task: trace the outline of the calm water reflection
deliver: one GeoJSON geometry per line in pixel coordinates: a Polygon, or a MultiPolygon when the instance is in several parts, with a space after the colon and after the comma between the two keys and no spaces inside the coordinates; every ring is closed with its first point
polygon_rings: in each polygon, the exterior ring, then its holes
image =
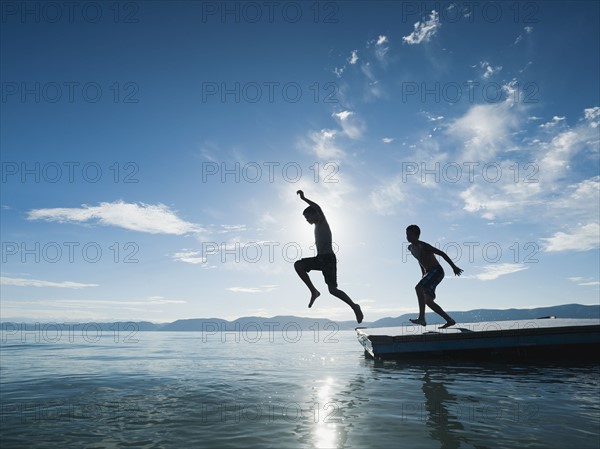
{"type": "Polygon", "coordinates": [[[461,447],[496,448],[531,447],[535,448],[570,447],[597,448],[599,444],[600,408],[599,366],[592,364],[507,364],[431,361],[378,362],[365,358],[353,332],[341,332],[328,344],[310,337],[293,343],[279,339],[254,342],[207,340],[191,333],[141,333],[136,344],[65,342],[50,344],[25,344],[7,341],[2,345],[1,388],[1,437],[8,447],[48,448],[85,447],[195,448],[200,447],[235,448],[239,447],[390,448],[457,448],[461,447]]]}

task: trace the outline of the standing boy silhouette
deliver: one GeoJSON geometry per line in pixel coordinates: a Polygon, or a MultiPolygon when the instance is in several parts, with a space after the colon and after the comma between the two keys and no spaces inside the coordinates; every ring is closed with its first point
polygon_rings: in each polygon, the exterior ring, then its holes
{"type": "Polygon", "coordinates": [[[321,294],[314,286],[308,275],[311,270],[317,270],[322,272],[330,293],[343,301],[351,307],[355,313],[357,322],[361,323],[363,319],[363,314],[359,305],[353,302],[347,294],[341,290],[337,288],[337,260],[332,247],[332,234],[328,223],[320,206],[314,202],[306,198],[302,190],[298,190],[297,193],[303,201],[310,205],[302,212],[309,224],[314,224],[315,241],[317,249],[317,257],[303,258],[295,262],[294,267],[298,275],[310,290],[311,296],[308,307],[312,307],[313,303],[321,294]]]}
{"type": "Polygon", "coordinates": [[[421,280],[415,287],[419,305],[419,315],[417,319],[409,319],[412,323],[426,326],[425,315],[425,305],[427,305],[434,311],[445,319],[446,323],[438,328],[443,329],[452,326],[457,323],[434,301],[436,297],[435,293],[435,289],[444,277],[444,270],[434,255],[440,255],[451,266],[456,276],[460,276],[463,270],[456,266],[446,253],[436,248],[425,242],[419,240],[420,234],[420,228],[416,225],[411,225],[406,228],[407,240],[411,243],[408,247],[414,257],[418,260],[423,276],[421,280]]]}

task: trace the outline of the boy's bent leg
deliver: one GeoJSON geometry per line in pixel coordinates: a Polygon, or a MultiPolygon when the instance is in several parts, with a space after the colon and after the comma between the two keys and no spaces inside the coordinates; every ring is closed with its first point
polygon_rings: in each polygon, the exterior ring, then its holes
{"type": "Polygon", "coordinates": [[[311,296],[308,307],[311,308],[314,302],[320,295],[320,293],[314,286],[308,275],[306,268],[302,260],[299,260],[294,263],[294,267],[297,273],[301,279],[309,289],[311,293],[311,296]]]}

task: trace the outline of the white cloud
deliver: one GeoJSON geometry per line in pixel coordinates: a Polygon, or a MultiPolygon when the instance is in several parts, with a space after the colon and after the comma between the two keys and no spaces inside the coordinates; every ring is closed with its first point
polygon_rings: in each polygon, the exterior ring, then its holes
{"type": "MultiPolygon", "coordinates": [[[[514,182],[514,174],[510,167],[516,167],[517,163],[511,164],[509,160],[501,164],[489,172],[498,177],[497,185],[484,179],[477,181],[458,195],[464,202],[463,210],[473,213],[477,213],[487,220],[494,220],[500,215],[505,215],[509,214],[513,216],[529,212],[533,206],[544,203],[540,197],[542,190],[540,183],[536,182],[532,173],[532,182],[514,182]]],[[[465,179],[470,174],[464,174],[465,179]]]]}
{"type": "Polygon", "coordinates": [[[558,116],[554,116],[551,121],[548,122],[540,125],[539,124],[540,128],[544,128],[548,129],[549,128],[553,128],[558,124],[566,119],[566,117],[562,116],[563,117],[558,116]]]}
{"type": "Polygon", "coordinates": [[[398,177],[378,187],[369,194],[370,203],[375,212],[380,215],[392,215],[396,213],[396,207],[405,201],[406,197],[404,191],[406,187],[406,183],[402,183],[402,178],[398,177]]]}
{"type": "Polygon", "coordinates": [[[358,139],[361,137],[364,130],[364,125],[357,117],[354,112],[348,111],[342,111],[342,112],[331,114],[337,121],[346,136],[352,139],[358,139]]]}
{"type": "MultiPolygon", "coordinates": [[[[184,304],[188,302],[183,300],[169,299],[165,298],[161,296],[152,296],[147,298],[149,304],[184,304]]],[[[137,304],[143,304],[143,302],[141,302],[137,304]]]]}
{"type": "Polygon", "coordinates": [[[181,251],[173,254],[172,258],[177,261],[195,265],[200,264],[207,265],[207,257],[202,255],[200,251],[181,251]]]}
{"type": "Polygon", "coordinates": [[[0,285],[5,285],[25,287],[49,287],[62,288],[77,289],[91,287],[98,287],[98,284],[85,284],[76,282],[68,281],[55,282],[31,279],[16,278],[4,277],[0,277],[0,285]]]}
{"type": "MultiPolygon", "coordinates": [[[[600,176],[580,180],[572,179],[578,172],[576,168],[597,162],[598,145],[596,131],[588,125],[588,121],[583,121],[575,127],[558,130],[551,127],[544,130],[543,139],[527,138],[515,145],[506,137],[494,135],[497,129],[493,129],[494,117],[485,104],[485,109],[473,108],[466,114],[453,123],[447,134],[457,137],[465,150],[462,160],[479,162],[470,185],[459,194],[464,203],[464,211],[475,213],[488,220],[501,216],[509,218],[519,216],[527,220],[543,217],[546,222],[558,224],[558,230],[567,225],[572,229],[580,223],[592,223],[598,220],[598,208],[589,206],[600,204],[600,176]],[[492,161],[502,172],[496,180],[496,167],[487,174],[487,180],[483,168],[486,161],[492,161]],[[480,123],[474,123],[479,109],[480,123]],[[528,154],[528,158],[524,160],[522,154],[528,154]],[[527,146],[521,146],[523,141],[528,142],[527,146]],[[518,159],[511,160],[507,155],[518,159]]],[[[503,134],[508,134],[516,128],[514,120],[520,115],[502,104],[496,117],[503,134]]],[[[557,246],[568,237],[559,233],[555,242],[557,246]]],[[[565,120],[557,115],[552,121],[557,123],[565,120]]]]}
{"type": "Polygon", "coordinates": [[[382,142],[386,144],[392,143],[395,139],[395,138],[384,137],[383,139],[382,137],[382,142]]]}
{"type": "Polygon", "coordinates": [[[245,224],[235,225],[228,225],[224,224],[226,225],[221,225],[222,232],[221,230],[220,233],[237,232],[242,232],[247,230],[247,228],[245,224]]]}
{"type": "Polygon", "coordinates": [[[341,121],[347,120],[350,116],[351,117],[354,113],[350,111],[342,111],[342,112],[331,114],[335,117],[341,121]]]}
{"type": "Polygon", "coordinates": [[[277,220],[272,216],[270,212],[266,212],[258,219],[258,224],[260,228],[265,228],[269,227],[269,226],[277,223],[277,220]]]}
{"type": "Polygon", "coordinates": [[[411,45],[420,44],[423,42],[428,42],[437,32],[441,25],[437,11],[433,10],[430,15],[429,20],[422,22],[416,22],[414,25],[414,31],[409,35],[403,37],[403,41],[411,45]]]}
{"type": "Polygon", "coordinates": [[[583,201],[585,205],[589,207],[590,204],[594,204],[596,205],[600,204],[600,184],[600,176],[596,176],[596,177],[583,181],[575,185],[575,189],[572,196],[573,200],[578,201],[583,201]]]}
{"type": "Polygon", "coordinates": [[[387,61],[386,60],[386,56],[390,48],[386,45],[384,45],[389,43],[387,36],[380,35],[376,43],[375,54],[376,58],[382,63],[386,65],[387,61]]]}
{"type": "Polygon", "coordinates": [[[440,116],[433,115],[425,111],[423,113],[427,118],[427,120],[433,122],[442,120],[446,117],[439,115],[440,116]]]}
{"type": "Polygon", "coordinates": [[[279,287],[276,285],[265,285],[267,286],[253,287],[230,287],[225,289],[235,293],[265,293],[270,292],[277,289],[279,287]]]}
{"type": "Polygon", "coordinates": [[[578,226],[580,227],[570,234],[563,232],[556,232],[551,238],[542,238],[541,240],[546,241],[546,247],[543,249],[547,252],[574,251],[585,251],[597,248],[600,246],[600,223],[587,223],[589,224],[578,226]]]}
{"type": "Polygon", "coordinates": [[[464,149],[463,160],[470,161],[494,161],[498,152],[511,147],[509,136],[519,126],[519,111],[511,107],[509,100],[499,103],[473,105],[463,116],[450,123],[447,129],[447,134],[459,140],[464,149]]]}
{"type": "MultiPolygon", "coordinates": [[[[355,65],[358,61],[359,59],[358,54],[358,50],[353,50],[351,53],[350,57],[348,57],[346,61],[351,65],[355,65]]],[[[343,74],[346,69],[346,64],[345,64],[341,67],[335,67],[333,71],[334,74],[339,78],[341,78],[343,74]]]]}
{"type": "Polygon", "coordinates": [[[557,182],[568,177],[573,174],[572,165],[577,162],[576,156],[593,156],[593,162],[597,165],[598,146],[598,132],[590,123],[594,116],[593,110],[585,109],[584,114],[584,120],[574,127],[557,129],[549,124],[564,122],[564,117],[555,116],[552,121],[547,123],[544,131],[550,133],[551,139],[539,143],[536,149],[539,168],[539,172],[543,174],[542,180],[547,188],[556,188],[557,182]]]}
{"type": "Polygon", "coordinates": [[[382,45],[389,42],[387,36],[383,35],[380,35],[377,40],[376,45],[382,45]]]}
{"type": "Polygon", "coordinates": [[[587,139],[582,135],[581,130],[567,130],[555,136],[549,144],[541,144],[543,154],[539,164],[541,170],[544,174],[544,180],[549,183],[565,175],[568,170],[569,170],[572,158],[581,148],[587,139]]]}
{"type": "Polygon", "coordinates": [[[373,70],[373,66],[368,62],[361,65],[361,69],[362,73],[366,76],[367,80],[367,91],[366,100],[371,100],[384,97],[384,92],[378,80],[377,80],[373,70]]]}
{"type": "Polygon", "coordinates": [[[465,278],[472,278],[483,281],[487,281],[494,280],[502,276],[514,273],[528,269],[529,268],[525,264],[505,263],[489,265],[483,267],[483,272],[476,275],[470,276],[465,276],[465,278]]]}
{"type": "Polygon", "coordinates": [[[600,176],[597,176],[566,187],[563,195],[548,204],[560,214],[565,214],[565,210],[569,216],[582,221],[592,221],[598,217],[598,209],[589,207],[592,205],[596,205],[600,204],[600,176]]]}
{"type": "Polygon", "coordinates": [[[84,205],[80,208],[55,208],[37,209],[29,211],[28,220],[41,220],[64,223],[70,222],[81,223],[96,221],[103,225],[115,226],[130,230],[155,234],[159,233],[180,235],[190,233],[197,233],[205,231],[199,226],[181,219],[165,205],[161,204],[154,205],[141,203],[126,203],[122,201],[111,203],[104,202],[97,206],[84,205]]]}
{"type": "Polygon", "coordinates": [[[485,70],[482,76],[485,79],[489,78],[489,77],[498,72],[502,70],[502,66],[492,67],[494,66],[490,65],[487,61],[484,61],[480,62],[480,67],[485,69],[485,70]]]}
{"type": "Polygon", "coordinates": [[[471,186],[464,191],[460,193],[460,198],[464,201],[464,205],[463,209],[468,212],[481,214],[482,218],[489,220],[495,219],[497,214],[502,211],[509,210],[515,206],[512,199],[501,194],[500,192],[492,194],[483,187],[476,184],[471,186]]]}
{"type": "Polygon", "coordinates": [[[576,277],[568,277],[567,279],[570,281],[575,283],[580,286],[596,286],[600,285],[600,281],[595,281],[590,278],[576,277]]]}
{"type": "Polygon", "coordinates": [[[584,116],[585,120],[587,120],[592,128],[597,128],[600,124],[600,107],[596,106],[596,107],[584,109],[584,116]]]}
{"type": "MultiPolygon", "coordinates": [[[[529,26],[524,27],[525,34],[531,34],[533,31],[533,27],[529,26]]],[[[514,43],[514,45],[518,44],[520,42],[524,39],[524,37],[521,33],[516,39],[514,43]]]]}
{"type": "Polygon", "coordinates": [[[310,132],[308,136],[310,143],[302,142],[301,145],[311,153],[317,156],[319,160],[332,161],[338,161],[345,158],[346,154],[343,150],[338,147],[336,141],[337,131],[330,129],[321,129],[320,131],[314,132],[310,132]]]}

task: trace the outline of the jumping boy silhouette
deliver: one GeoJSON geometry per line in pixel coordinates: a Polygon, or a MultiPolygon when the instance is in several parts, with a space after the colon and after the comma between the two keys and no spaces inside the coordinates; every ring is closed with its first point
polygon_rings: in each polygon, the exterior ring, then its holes
{"type": "Polygon", "coordinates": [[[303,201],[310,205],[302,212],[308,223],[315,225],[314,233],[317,250],[317,257],[303,258],[295,262],[294,267],[299,276],[309,289],[311,293],[311,297],[308,307],[312,307],[313,303],[321,294],[314,286],[308,275],[311,270],[317,270],[322,272],[330,293],[343,301],[351,307],[355,313],[357,322],[361,323],[363,319],[363,314],[359,305],[353,302],[347,294],[341,290],[337,288],[337,260],[332,247],[332,234],[328,223],[320,206],[314,202],[306,198],[302,190],[298,190],[297,193],[303,201]]]}
{"type": "Polygon", "coordinates": [[[416,225],[411,225],[406,228],[407,239],[411,244],[407,247],[419,263],[423,276],[415,288],[417,295],[419,306],[419,315],[417,319],[409,319],[412,323],[426,326],[425,315],[425,305],[427,305],[434,311],[445,319],[446,323],[438,328],[443,329],[454,325],[457,323],[434,301],[436,297],[435,293],[435,289],[444,277],[444,270],[434,255],[439,255],[451,266],[456,276],[460,276],[463,270],[456,266],[446,253],[436,248],[425,242],[419,240],[420,234],[420,228],[416,225]]]}

